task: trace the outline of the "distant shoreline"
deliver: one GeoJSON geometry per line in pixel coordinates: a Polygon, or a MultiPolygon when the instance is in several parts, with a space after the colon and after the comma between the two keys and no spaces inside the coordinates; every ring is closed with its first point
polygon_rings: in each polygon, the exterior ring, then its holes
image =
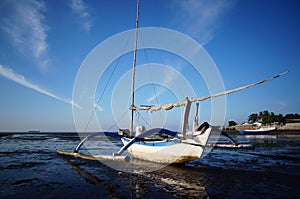
{"type": "MultiPolygon", "coordinates": [[[[295,122],[293,123],[289,123],[283,124],[285,125],[279,124],[271,125],[271,128],[272,127],[276,127],[276,131],[273,132],[288,131],[300,131],[300,124],[299,122],[295,122]]],[[[238,130],[255,129],[259,127],[255,123],[253,124],[246,124],[231,126],[224,127],[223,130],[230,133],[238,133],[238,130]]],[[[268,126],[266,127],[270,127],[270,126],[268,126]]],[[[262,127],[264,127],[263,125],[262,127]]]]}
{"type": "MultiPolygon", "coordinates": [[[[294,135],[300,135],[300,129],[278,129],[270,133],[267,134],[269,135],[281,135],[285,134],[294,135]]],[[[240,135],[240,134],[237,129],[224,129],[224,131],[230,134],[235,134],[240,135]]]]}
{"type": "MultiPolygon", "coordinates": [[[[65,132],[63,131],[59,132],[60,131],[55,132],[51,131],[52,132],[34,132],[34,133],[26,131],[20,131],[16,132],[16,131],[7,132],[3,131],[2,133],[0,130],[0,136],[10,135],[19,134],[26,135],[24,134],[33,135],[44,135],[48,134],[71,135],[75,135],[77,136],[79,134],[83,135],[86,134],[95,133],[93,132],[80,132],[82,133],[74,132],[65,132]]],[[[281,134],[284,132],[289,132],[292,134],[300,134],[300,128],[291,128],[283,126],[284,127],[277,127],[277,129],[271,133],[269,134],[281,134]]],[[[231,134],[239,134],[238,130],[240,129],[238,128],[230,127],[226,127],[222,130],[224,131],[231,134]]],[[[117,132],[112,131],[108,133],[116,133],[117,135],[117,132]]]]}

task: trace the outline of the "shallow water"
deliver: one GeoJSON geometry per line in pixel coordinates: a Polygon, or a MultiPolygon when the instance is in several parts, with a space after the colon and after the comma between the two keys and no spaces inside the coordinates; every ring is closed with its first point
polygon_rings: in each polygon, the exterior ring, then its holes
{"type": "MultiPolygon", "coordinates": [[[[295,132],[290,136],[282,136],[291,132],[281,132],[280,135],[270,136],[266,138],[247,138],[240,136],[235,137],[240,142],[245,141],[245,139],[255,145],[255,149],[224,149],[214,148],[206,157],[181,165],[171,165],[152,172],[134,173],[128,173],[115,170],[98,161],[91,161],[70,157],[65,157],[55,153],[56,148],[72,152],[80,141],[76,134],[61,134],[57,133],[47,134],[1,134],[0,141],[0,198],[61,198],[65,197],[80,198],[151,198],[155,197],[172,198],[190,197],[207,198],[234,198],[238,197],[249,198],[280,198],[284,197],[295,198],[300,195],[298,186],[300,178],[300,132],[295,132]]],[[[108,149],[102,144],[94,144],[90,147],[100,148],[103,153],[108,154],[121,147],[121,142],[117,139],[111,139],[117,147],[108,149]]],[[[132,163],[141,167],[145,164],[155,168],[155,164],[133,161],[132,163]]]]}

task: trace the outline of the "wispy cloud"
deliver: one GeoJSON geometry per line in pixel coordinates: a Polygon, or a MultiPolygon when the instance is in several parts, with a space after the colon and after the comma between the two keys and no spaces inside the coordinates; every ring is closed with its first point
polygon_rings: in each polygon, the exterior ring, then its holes
{"type": "MultiPolygon", "coordinates": [[[[162,85],[168,88],[169,88],[171,84],[175,83],[176,87],[176,81],[179,75],[178,73],[175,73],[171,71],[164,71],[164,73],[162,73],[163,77],[162,79],[163,79],[162,85]]],[[[155,89],[155,93],[147,99],[147,103],[149,103],[155,100],[156,100],[156,104],[157,102],[158,97],[165,93],[168,90],[162,87],[158,87],[160,88],[158,90],[154,88],[155,89]]]]}
{"type": "Polygon", "coordinates": [[[39,69],[45,69],[48,63],[48,59],[46,54],[48,46],[46,41],[47,37],[46,28],[44,21],[45,4],[41,1],[31,0],[24,0],[20,1],[12,0],[4,4],[10,12],[3,18],[1,20],[1,29],[6,32],[8,36],[12,41],[12,42],[17,48],[19,50],[27,56],[33,57],[38,64],[41,68],[39,69]]]}
{"type": "Polygon", "coordinates": [[[100,111],[104,111],[104,109],[99,105],[95,103],[93,104],[95,108],[95,109],[100,111]]]}
{"type": "Polygon", "coordinates": [[[165,89],[164,89],[160,87],[158,91],[156,89],[156,93],[147,99],[147,103],[149,103],[155,100],[161,95],[165,92],[165,89]]]}
{"type": "Polygon", "coordinates": [[[288,105],[288,103],[284,101],[280,101],[279,103],[278,101],[278,105],[282,107],[287,107],[288,105]]]}
{"type": "Polygon", "coordinates": [[[0,75],[4,77],[21,85],[34,90],[48,96],[65,103],[70,104],[75,107],[81,109],[81,107],[73,101],[72,100],[63,98],[56,95],[44,89],[37,85],[32,83],[25,79],[25,77],[17,73],[13,70],[11,68],[0,65],[0,75]]]}
{"type": "Polygon", "coordinates": [[[204,45],[213,39],[215,30],[217,29],[221,22],[220,21],[226,12],[233,8],[235,4],[233,0],[229,1],[215,0],[186,0],[184,1],[174,1],[176,5],[177,11],[177,16],[176,20],[179,26],[185,30],[189,34],[199,39],[201,44],[204,45]]]}
{"type": "Polygon", "coordinates": [[[79,22],[82,26],[84,30],[88,32],[90,29],[92,25],[90,14],[89,14],[87,6],[84,4],[83,0],[71,0],[70,6],[73,12],[78,16],[80,21],[79,22]]]}

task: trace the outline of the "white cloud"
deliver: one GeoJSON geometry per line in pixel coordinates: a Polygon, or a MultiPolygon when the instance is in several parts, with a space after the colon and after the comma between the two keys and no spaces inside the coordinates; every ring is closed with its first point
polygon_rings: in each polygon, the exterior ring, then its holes
{"type": "MultiPolygon", "coordinates": [[[[171,71],[166,71],[162,73],[163,76],[162,80],[163,79],[162,85],[168,88],[169,88],[171,84],[175,83],[176,85],[176,81],[179,76],[179,73],[175,73],[171,71]]],[[[149,103],[153,101],[154,100],[158,99],[158,97],[165,93],[168,90],[162,87],[159,87],[158,91],[156,87],[155,92],[151,97],[147,98],[147,103],[149,103]]]]}
{"type": "Polygon", "coordinates": [[[46,53],[48,46],[46,40],[47,39],[46,26],[44,23],[44,18],[45,6],[42,1],[30,0],[26,0],[18,1],[12,0],[5,4],[10,11],[5,17],[1,19],[1,27],[4,32],[11,38],[13,44],[23,53],[27,56],[33,57],[34,59],[43,70],[46,67],[48,62],[46,53]]]}
{"type": "Polygon", "coordinates": [[[86,5],[84,4],[83,0],[71,0],[70,6],[73,12],[80,18],[80,22],[83,27],[83,29],[87,31],[87,33],[90,29],[92,24],[91,22],[91,18],[86,5]]]}
{"type": "Polygon", "coordinates": [[[104,109],[99,105],[95,103],[93,104],[96,110],[103,111],[104,109]]]}
{"type": "Polygon", "coordinates": [[[165,92],[165,89],[164,89],[160,87],[161,88],[157,91],[156,92],[155,94],[147,99],[147,103],[153,102],[152,101],[157,99],[157,98],[165,92]]]}
{"type": "Polygon", "coordinates": [[[75,107],[81,109],[81,107],[73,101],[69,99],[62,98],[42,88],[37,85],[32,83],[25,79],[25,77],[15,72],[10,68],[4,66],[0,64],[0,75],[8,79],[26,87],[34,90],[43,94],[51,97],[57,100],[70,104],[75,107]]]}
{"type": "Polygon", "coordinates": [[[204,45],[214,38],[214,32],[219,25],[221,19],[224,15],[227,12],[235,5],[234,1],[210,0],[186,0],[184,1],[174,1],[176,5],[177,11],[177,16],[176,20],[179,26],[185,30],[189,34],[199,39],[201,44],[204,45]]]}
{"type": "Polygon", "coordinates": [[[278,104],[280,105],[278,106],[287,107],[288,105],[288,103],[284,101],[280,101],[278,104]]]}

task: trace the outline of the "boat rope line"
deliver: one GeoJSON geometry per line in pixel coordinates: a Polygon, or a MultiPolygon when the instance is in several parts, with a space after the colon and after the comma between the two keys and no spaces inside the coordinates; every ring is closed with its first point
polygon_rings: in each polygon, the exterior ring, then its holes
{"type": "MultiPolygon", "coordinates": [[[[259,81],[251,84],[233,89],[218,93],[211,95],[198,98],[193,98],[187,100],[190,102],[205,101],[205,100],[221,96],[229,94],[246,89],[260,84],[265,83],[281,76],[285,75],[290,72],[288,71],[286,71],[282,73],[264,80],[259,81]]],[[[147,106],[133,107],[134,110],[150,110],[151,112],[156,111],[158,111],[162,109],[165,110],[169,110],[175,107],[185,106],[187,101],[186,102],[187,98],[185,101],[171,103],[169,104],[156,105],[152,106],[147,106]]]]}
{"type": "MultiPolygon", "coordinates": [[[[110,131],[113,127],[117,126],[117,123],[119,123],[124,117],[128,112],[127,110],[126,112],[124,112],[120,118],[119,118],[117,122],[116,121],[110,128],[109,127],[107,131],[110,131]]],[[[118,128],[119,128],[119,127],[118,126],[118,128]]]]}
{"type": "MultiPolygon", "coordinates": [[[[150,68],[150,64],[148,56],[145,48],[143,48],[143,49],[145,56],[147,64],[147,67],[151,82],[152,82],[151,84],[154,92],[155,98],[157,104],[160,104],[158,100],[158,98],[155,86],[153,83],[153,78],[150,68]]],[[[160,111],[159,113],[161,121],[161,126],[163,126],[163,121],[162,114],[160,111]]],[[[140,33],[140,38],[143,46],[144,46],[144,42],[141,34],[140,33]]]]}
{"type": "MultiPolygon", "coordinates": [[[[106,130],[109,131],[114,127],[117,126],[117,125],[124,117],[128,112],[129,111],[127,111],[123,113],[121,117],[116,121],[118,122],[116,122],[111,126],[109,126],[111,127],[106,130]]],[[[141,115],[142,114],[138,112],[134,112],[139,116],[137,117],[142,118],[143,121],[151,128],[152,128],[151,123],[150,125],[148,121],[147,123],[147,120],[141,115]]]]}
{"type": "Polygon", "coordinates": [[[139,116],[137,117],[140,118],[151,128],[152,128],[151,124],[149,124],[145,118],[140,114],[142,113],[137,112],[135,113],[139,116]]]}
{"type": "MultiPolygon", "coordinates": [[[[119,66],[119,64],[121,60],[122,56],[119,56],[117,60],[109,77],[108,80],[105,85],[103,90],[102,91],[102,92],[98,99],[96,104],[99,105],[100,101],[101,101],[103,96],[104,96],[105,91],[106,91],[109,84],[112,78],[114,73],[115,73],[117,66],[119,66]]],[[[88,127],[89,126],[91,121],[95,114],[97,109],[96,106],[95,106],[90,116],[86,126],[85,125],[84,131],[86,131],[88,127]]],[[[132,36],[132,34],[130,34],[127,39],[126,43],[123,49],[121,54],[124,54],[125,50],[129,43],[130,39],[132,36]]]]}

